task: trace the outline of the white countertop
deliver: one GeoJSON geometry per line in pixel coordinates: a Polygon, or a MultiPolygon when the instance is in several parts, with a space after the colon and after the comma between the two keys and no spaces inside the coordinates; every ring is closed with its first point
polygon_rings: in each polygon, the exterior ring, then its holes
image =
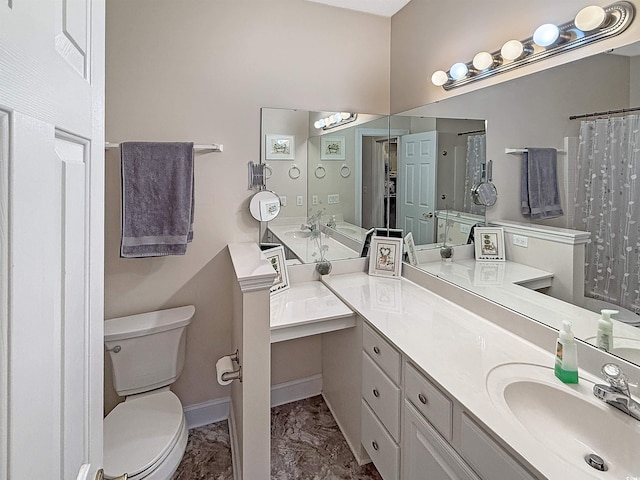
{"type": "MultiPolygon", "coordinates": [[[[554,361],[554,344],[543,350],[485,319],[403,278],[392,279],[370,276],[363,272],[325,277],[321,280],[351,308],[363,317],[446,391],[547,479],[605,478],[586,465],[572,466],[563,459],[562,452],[552,455],[530,436],[515,419],[505,419],[504,412],[494,405],[486,389],[486,380],[490,371],[500,365],[510,363],[528,363],[552,367],[554,361]]],[[[573,388],[555,379],[551,368],[548,375],[562,388],[573,388]]],[[[593,379],[588,373],[581,371],[581,375],[593,379]]]]}
{"type": "MultiPolygon", "coordinates": [[[[600,318],[600,314],[533,290],[547,286],[552,280],[553,274],[548,272],[514,262],[477,262],[473,259],[465,259],[447,263],[439,261],[419,264],[418,268],[522,314],[533,319],[544,319],[544,323],[558,330],[562,327],[562,320],[568,320],[576,337],[596,346],[597,323],[600,318]]],[[[613,348],[611,353],[617,353],[636,363],[640,362],[640,329],[617,320],[613,316],[613,348]]]]}
{"type": "MultiPolygon", "coordinates": [[[[301,231],[300,224],[270,224],[268,228],[277,238],[280,242],[288,248],[304,263],[314,263],[320,259],[319,249],[319,245],[317,241],[309,236],[305,238],[299,235],[301,231]]],[[[343,244],[327,235],[322,232],[322,242],[329,247],[325,254],[325,259],[330,261],[351,258],[356,258],[360,257],[360,252],[347,247],[343,244]]]]}
{"type": "Polygon", "coordinates": [[[478,293],[487,288],[495,289],[497,287],[501,288],[515,284],[534,289],[548,287],[552,284],[553,273],[545,271],[511,261],[497,262],[479,262],[474,259],[464,259],[450,262],[439,261],[419,264],[418,268],[422,269],[441,278],[478,293]]]}
{"type": "Polygon", "coordinates": [[[312,281],[292,285],[288,290],[271,295],[271,343],[278,342],[355,326],[355,314],[333,293],[323,284],[318,281],[312,281]]]}

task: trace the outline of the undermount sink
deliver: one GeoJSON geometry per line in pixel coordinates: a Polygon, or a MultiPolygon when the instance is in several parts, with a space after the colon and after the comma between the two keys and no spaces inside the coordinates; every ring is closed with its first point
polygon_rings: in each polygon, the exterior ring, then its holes
{"type": "Polygon", "coordinates": [[[570,463],[588,475],[597,478],[640,479],[640,422],[620,412],[595,397],[592,390],[594,383],[581,376],[578,385],[566,385],[556,378],[552,368],[532,364],[510,363],[495,368],[488,374],[486,386],[492,402],[499,409],[516,420],[525,431],[539,443],[540,449],[546,449],[551,455],[555,455],[564,462],[570,463]],[[594,454],[604,460],[607,472],[598,471],[587,463],[586,456],[594,454]]]}
{"type": "Polygon", "coordinates": [[[289,231],[285,232],[285,236],[291,237],[294,238],[306,238],[310,237],[311,233],[310,231],[302,230],[296,230],[294,231],[289,231]]]}

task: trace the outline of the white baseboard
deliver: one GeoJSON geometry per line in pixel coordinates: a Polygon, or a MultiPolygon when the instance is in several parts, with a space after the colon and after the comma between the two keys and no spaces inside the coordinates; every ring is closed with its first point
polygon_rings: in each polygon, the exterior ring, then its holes
{"type": "Polygon", "coordinates": [[[278,384],[271,387],[271,407],[277,406],[315,396],[321,394],[322,388],[322,374],[318,374],[312,376],[278,384]]]}
{"type": "MultiPolygon", "coordinates": [[[[321,394],[322,388],[322,375],[318,374],[312,376],[278,384],[271,387],[271,407],[277,406],[311,397],[321,394]]],[[[184,407],[184,411],[188,428],[191,429],[229,419],[230,401],[230,397],[224,397],[222,398],[184,407]]]]}
{"type": "Polygon", "coordinates": [[[361,466],[371,462],[371,460],[365,452],[363,457],[360,453],[365,451],[358,445],[353,445],[348,435],[346,435],[345,431],[340,422],[335,414],[331,404],[328,398],[323,394],[323,397],[332,415],[344,437],[348,445],[358,464],[361,466]]]}
{"type": "Polygon", "coordinates": [[[229,419],[229,413],[230,397],[224,397],[222,398],[184,407],[184,412],[186,419],[188,428],[190,429],[199,427],[229,419]]]}

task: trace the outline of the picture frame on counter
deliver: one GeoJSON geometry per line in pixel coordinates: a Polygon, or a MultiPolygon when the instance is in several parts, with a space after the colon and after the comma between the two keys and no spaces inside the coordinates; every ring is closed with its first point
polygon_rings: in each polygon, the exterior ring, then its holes
{"type": "Polygon", "coordinates": [[[498,261],[502,262],[506,260],[504,234],[504,229],[500,227],[476,227],[474,232],[475,252],[475,260],[484,262],[489,261],[498,261]]]}
{"type": "Polygon", "coordinates": [[[371,240],[369,260],[369,275],[399,278],[401,274],[402,258],[403,245],[404,239],[402,238],[373,236],[371,240]]]}

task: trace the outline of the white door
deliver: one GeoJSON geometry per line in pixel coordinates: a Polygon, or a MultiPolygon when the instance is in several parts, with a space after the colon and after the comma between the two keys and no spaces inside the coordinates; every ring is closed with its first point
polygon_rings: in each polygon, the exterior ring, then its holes
{"type": "Polygon", "coordinates": [[[399,155],[397,196],[398,208],[398,219],[397,224],[403,229],[405,234],[412,231],[414,241],[417,245],[435,243],[436,180],[437,176],[437,131],[419,133],[400,136],[401,155],[399,155]]]}
{"type": "Polygon", "coordinates": [[[104,0],[0,0],[0,166],[2,177],[0,196],[0,295],[3,299],[0,321],[0,478],[15,480],[47,478],[55,480],[83,478],[93,479],[102,462],[103,312],[104,42],[104,0]]]}

